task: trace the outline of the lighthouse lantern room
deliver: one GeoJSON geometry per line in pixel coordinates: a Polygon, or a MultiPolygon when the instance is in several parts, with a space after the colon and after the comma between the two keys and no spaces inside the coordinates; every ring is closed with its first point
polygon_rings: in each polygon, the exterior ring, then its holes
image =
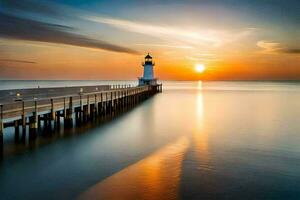
{"type": "Polygon", "coordinates": [[[143,77],[140,77],[139,80],[139,85],[155,85],[157,84],[157,80],[154,76],[153,68],[155,64],[154,63],[151,56],[149,54],[145,56],[145,60],[142,64],[142,65],[144,68],[144,70],[143,77]]]}

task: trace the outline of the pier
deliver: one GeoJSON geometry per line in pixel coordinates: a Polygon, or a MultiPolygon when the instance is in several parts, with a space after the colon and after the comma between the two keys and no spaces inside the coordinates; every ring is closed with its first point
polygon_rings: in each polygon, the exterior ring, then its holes
{"type": "Polygon", "coordinates": [[[76,123],[84,123],[101,117],[110,116],[114,116],[118,113],[133,107],[139,103],[156,94],[162,91],[162,84],[156,84],[154,85],[141,85],[134,87],[128,85],[98,86],[93,86],[61,88],[44,88],[13,90],[8,90],[2,91],[0,109],[0,152],[2,156],[3,148],[3,143],[6,127],[15,127],[15,137],[19,138],[21,133],[21,139],[25,141],[27,132],[29,140],[33,140],[37,137],[37,132],[43,120],[44,127],[48,125],[50,128],[53,123],[57,128],[63,122],[65,128],[71,127],[76,123]]]}

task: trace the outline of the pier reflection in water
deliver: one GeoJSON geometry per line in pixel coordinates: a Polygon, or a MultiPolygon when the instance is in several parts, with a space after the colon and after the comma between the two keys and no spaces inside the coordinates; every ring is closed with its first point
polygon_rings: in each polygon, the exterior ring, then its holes
{"type": "Polygon", "coordinates": [[[181,137],[173,143],[166,146],[134,164],[129,166],[126,168],[102,181],[98,184],[94,186],[83,194],[79,199],[111,199],[115,200],[122,199],[126,200],[137,199],[153,200],[158,199],[179,199],[179,192],[182,162],[183,157],[189,142],[186,137],[181,137]]]}

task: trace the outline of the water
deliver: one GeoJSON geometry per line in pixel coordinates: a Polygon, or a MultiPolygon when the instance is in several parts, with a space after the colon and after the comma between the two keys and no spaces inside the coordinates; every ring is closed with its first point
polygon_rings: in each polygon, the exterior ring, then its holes
{"type": "MultiPolygon", "coordinates": [[[[44,138],[32,145],[27,144],[26,148],[14,147],[12,131],[7,129],[5,139],[6,155],[0,166],[0,199],[152,199],[290,199],[300,199],[300,193],[300,83],[296,82],[164,82],[164,91],[114,120],[100,125],[90,124],[82,128],[60,133],[56,138],[44,138]]],[[[34,86],[41,83],[27,83],[34,86]]]]}

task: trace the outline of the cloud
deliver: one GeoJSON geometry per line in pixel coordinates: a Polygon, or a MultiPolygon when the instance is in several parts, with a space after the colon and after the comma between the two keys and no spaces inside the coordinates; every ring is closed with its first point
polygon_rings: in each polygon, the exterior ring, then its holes
{"type": "Polygon", "coordinates": [[[21,18],[5,14],[0,12],[0,37],[4,38],[25,40],[43,42],[55,43],[69,45],[91,48],[112,51],[117,52],[134,54],[138,54],[138,52],[134,50],[124,47],[108,43],[104,41],[93,39],[80,35],[68,32],[73,28],[69,27],[56,24],[51,24],[28,19],[21,18]]]}
{"type": "Polygon", "coordinates": [[[256,43],[256,45],[262,49],[260,52],[261,53],[267,54],[271,54],[278,53],[279,50],[281,50],[280,43],[268,41],[262,40],[256,43]]]}
{"type": "Polygon", "coordinates": [[[280,53],[293,54],[300,54],[300,48],[294,48],[282,47],[282,45],[280,43],[276,42],[262,40],[257,42],[257,46],[261,48],[262,50],[261,49],[260,53],[267,54],[276,54],[280,53]]]}
{"type": "Polygon", "coordinates": [[[231,31],[211,30],[207,29],[197,30],[189,30],[185,28],[181,27],[172,27],[168,26],[156,25],[146,23],[114,18],[98,16],[83,16],[84,19],[94,22],[98,23],[105,24],[127,31],[151,36],[166,40],[172,42],[174,41],[182,43],[183,42],[192,45],[203,45],[211,47],[218,47],[230,42],[249,36],[255,29],[249,28],[239,31],[235,32],[231,31]]]}
{"type": "Polygon", "coordinates": [[[162,26],[152,25],[144,23],[131,21],[127,20],[110,18],[103,17],[89,16],[90,17],[86,17],[86,19],[92,21],[104,24],[106,24],[123,29],[128,31],[133,32],[149,35],[160,37],[167,37],[172,36],[172,37],[180,39],[180,38],[188,40],[200,40],[206,42],[215,42],[215,39],[210,36],[199,35],[198,33],[179,29],[165,26],[162,26]]]}
{"type": "Polygon", "coordinates": [[[11,59],[0,59],[0,62],[10,62],[21,63],[32,64],[36,64],[36,62],[32,61],[23,60],[11,59]]]}
{"type": "Polygon", "coordinates": [[[199,54],[195,54],[190,56],[186,56],[185,58],[192,61],[205,62],[211,62],[218,61],[222,60],[215,55],[216,54],[206,53],[197,53],[199,54]]]}
{"type": "Polygon", "coordinates": [[[283,49],[282,52],[290,54],[300,54],[300,48],[285,48],[287,49],[283,49]]]}
{"type": "Polygon", "coordinates": [[[66,12],[63,12],[60,6],[55,6],[57,5],[52,2],[47,1],[29,0],[2,0],[2,5],[6,7],[6,9],[13,11],[20,11],[36,13],[43,14],[56,17],[61,17],[66,15],[66,12]]]}
{"type": "Polygon", "coordinates": [[[186,45],[176,45],[160,44],[136,44],[134,45],[142,46],[146,46],[161,47],[171,48],[184,49],[190,49],[194,48],[194,47],[186,45]]]}

